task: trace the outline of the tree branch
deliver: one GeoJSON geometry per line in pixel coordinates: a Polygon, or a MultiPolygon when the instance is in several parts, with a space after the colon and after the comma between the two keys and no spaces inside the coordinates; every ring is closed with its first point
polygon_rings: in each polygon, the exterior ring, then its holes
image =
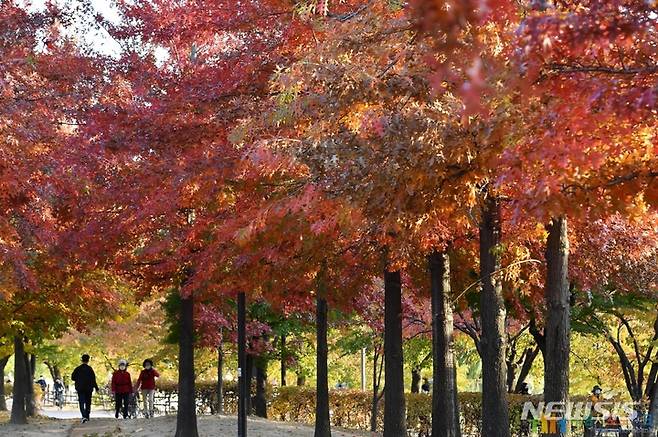
{"type": "Polygon", "coordinates": [[[620,75],[624,76],[643,75],[658,74],[658,66],[650,65],[644,67],[628,68],[622,66],[622,68],[600,65],[572,65],[553,63],[548,66],[551,73],[562,74],[585,73],[596,73],[608,75],[620,75]]]}

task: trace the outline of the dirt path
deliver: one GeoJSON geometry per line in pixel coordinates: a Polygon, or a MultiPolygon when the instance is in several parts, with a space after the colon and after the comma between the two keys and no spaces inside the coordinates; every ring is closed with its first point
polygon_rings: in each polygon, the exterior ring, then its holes
{"type": "Polygon", "coordinates": [[[100,437],[111,436],[117,436],[122,435],[123,431],[120,422],[115,419],[94,419],[84,424],[79,423],[73,425],[69,431],[68,437],[83,437],[96,436],[100,437]]]}
{"type": "MultiPolygon", "coordinates": [[[[313,437],[314,429],[306,425],[276,422],[253,418],[248,421],[248,437],[313,437]]],[[[174,436],[176,425],[176,416],[169,416],[152,419],[144,419],[121,421],[122,435],[131,436],[151,437],[174,436]]],[[[200,437],[234,437],[237,433],[237,418],[229,416],[203,416],[198,418],[198,428],[200,437]]],[[[346,432],[335,430],[331,433],[333,437],[359,437],[370,436],[370,434],[346,432]]]]}
{"type": "MultiPolygon", "coordinates": [[[[84,424],[71,420],[56,420],[43,418],[32,421],[27,426],[15,426],[7,424],[0,424],[0,436],[23,437],[164,437],[170,437],[174,435],[176,426],[176,416],[168,416],[151,419],[121,420],[103,418],[96,418],[84,424]]],[[[313,427],[292,423],[272,422],[260,419],[250,419],[248,425],[249,437],[312,437],[314,433],[313,427]]],[[[198,420],[199,436],[204,437],[234,437],[237,433],[237,418],[231,417],[201,416],[198,420]]],[[[362,437],[372,435],[368,433],[350,432],[333,430],[332,437],[362,437]]]]}
{"type": "Polygon", "coordinates": [[[27,425],[11,425],[7,423],[0,423],[0,436],[23,437],[68,437],[70,429],[73,423],[72,421],[64,420],[55,420],[45,418],[33,420],[27,425]]]}

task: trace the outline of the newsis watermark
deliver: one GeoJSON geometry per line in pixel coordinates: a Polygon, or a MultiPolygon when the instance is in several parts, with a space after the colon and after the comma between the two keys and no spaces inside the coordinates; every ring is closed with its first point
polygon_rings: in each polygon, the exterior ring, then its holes
{"type": "Polygon", "coordinates": [[[622,429],[622,423],[625,427],[642,428],[651,423],[651,417],[646,412],[645,404],[637,402],[614,402],[610,401],[584,402],[539,402],[538,404],[528,401],[524,403],[521,420],[532,428],[541,427],[541,431],[567,433],[569,428],[580,422],[586,429],[601,426],[622,429]]]}
{"type": "Polygon", "coordinates": [[[523,407],[521,419],[525,421],[540,420],[544,418],[561,418],[571,421],[584,421],[593,417],[599,419],[605,420],[611,417],[633,422],[640,418],[642,413],[645,409],[641,402],[615,402],[602,400],[594,403],[590,401],[584,402],[546,402],[542,401],[535,404],[530,401],[525,402],[523,407]]]}
{"type": "Polygon", "coordinates": [[[627,423],[651,423],[651,417],[646,411],[646,406],[640,402],[617,402],[600,400],[596,402],[587,401],[571,402],[540,402],[536,404],[530,401],[524,402],[520,420],[535,423],[548,420],[558,420],[563,423],[570,422],[588,422],[593,420],[605,422],[609,419],[614,419],[627,423]]]}

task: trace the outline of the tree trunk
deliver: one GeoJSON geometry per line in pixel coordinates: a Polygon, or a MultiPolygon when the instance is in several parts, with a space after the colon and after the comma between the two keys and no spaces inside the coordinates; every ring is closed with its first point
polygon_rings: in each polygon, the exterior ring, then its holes
{"type": "Polygon", "coordinates": [[[32,379],[33,381],[35,377],[36,367],[36,357],[34,354],[30,354],[29,360],[30,366],[30,375],[32,379]]]}
{"type": "Polygon", "coordinates": [[[24,357],[25,353],[23,339],[21,335],[15,335],[14,340],[14,380],[12,396],[12,406],[10,423],[15,424],[27,424],[26,406],[25,403],[27,392],[28,378],[28,371],[24,357]]]}
{"type": "Polygon", "coordinates": [[[27,385],[26,397],[25,402],[25,407],[26,413],[28,417],[35,417],[36,415],[35,393],[34,390],[34,377],[36,361],[36,356],[25,353],[24,358],[28,376],[27,385]]]}
{"type": "Polygon", "coordinates": [[[532,366],[540,350],[538,345],[533,349],[529,348],[528,347],[524,353],[524,360],[515,385],[514,393],[520,394],[523,390],[523,385],[532,368],[532,366]]]}
{"type": "Polygon", "coordinates": [[[460,437],[461,433],[459,421],[459,407],[457,397],[456,369],[454,355],[454,329],[451,299],[450,268],[450,261],[447,253],[432,252],[429,257],[429,266],[431,281],[433,377],[432,408],[432,437],[460,437]]]}
{"type": "Polygon", "coordinates": [[[224,399],[223,395],[224,389],[223,377],[224,355],[222,347],[222,342],[220,342],[218,346],[217,353],[217,382],[216,393],[217,399],[216,410],[216,414],[220,415],[224,415],[224,399]]]}
{"type": "Polygon", "coordinates": [[[488,437],[510,437],[510,427],[506,383],[505,322],[506,312],[501,283],[496,273],[500,268],[499,248],[501,235],[500,218],[500,209],[497,199],[489,195],[485,200],[480,226],[480,272],[482,287],[480,305],[482,332],[481,340],[482,356],[482,435],[488,437]]]}
{"type": "Polygon", "coordinates": [[[375,433],[378,427],[379,403],[380,397],[378,391],[373,390],[373,395],[371,405],[371,409],[370,428],[371,432],[375,433]]]}
{"type": "Polygon", "coordinates": [[[316,325],[317,347],[316,361],[317,369],[316,408],[315,428],[314,437],[331,437],[329,405],[328,378],[328,345],[327,340],[328,322],[327,317],[328,313],[327,302],[324,296],[326,296],[325,284],[322,283],[323,278],[320,278],[318,288],[318,295],[316,303],[316,325]]]}
{"type": "Polygon", "coordinates": [[[529,331],[535,341],[541,352],[543,357],[545,356],[546,346],[546,342],[545,335],[540,331],[535,319],[533,315],[530,320],[529,327],[529,331]]]}
{"type": "Polygon", "coordinates": [[[653,393],[651,397],[650,410],[650,416],[652,419],[650,431],[650,435],[651,437],[655,436],[658,431],[658,382],[653,387],[653,393]]]}
{"type": "Polygon", "coordinates": [[[286,352],[286,336],[281,334],[281,358],[280,362],[281,370],[281,379],[280,383],[281,387],[285,387],[287,385],[286,378],[287,369],[286,362],[287,357],[286,352]]]}
{"type": "Polygon", "coordinates": [[[641,391],[638,385],[638,381],[636,376],[634,364],[627,355],[622,343],[618,342],[609,332],[607,338],[609,342],[617,353],[627,389],[632,399],[636,402],[640,400],[641,396],[641,391]]]}
{"type": "Polygon", "coordinates": [[[296,384],[298,387],[305,386],[306,384],[306,375],[302,373],[301,372],[301,371],[297,373],[296,384]]]}
{"type": "Polygon", "coordinates": [[[47,367],[51,377],[54,382],[57,379],[55,375],[55,371],[52,364],[47,360],[44,360],[43,363],[47,367]]]}
{"type": "Polygon", "coordinates": [[[255,415],[263,418],[267,418],[267,402],[266,393],[267,369],[268,361],[266,357],[262,356],[256,359],[256,395],[254,399],[254,405],[255,415]]]}
{"type": "Polygon", "coordinates": [[[6,399],[5,386],[5,368],[10,356],[5,357],[0,359],[0,411],[7,411],[6,399]]]}
{"type": "Polygon", "coordinates": [[[510,338],[508,337],[506,352],[507,383],[507,387],[508,393],[512,393],[513,388],[516,374],[515,376],[516,344],[516,340],[510,341],[510,338]]]}
{"type": "Polygon", "coordinates": [[[380,393],[381,379],[383,367],[383,356],[380,362],[380,356],[376,349],[373,355],[373,393],[371,407],[370,429],[373,433],[377,431],[378,424],[379,402],[384,393],[380,393]]]}
{"type": "Polygon", "coordinates": [[[399,271],[391,272],[385,270],[385,327],[384,331],[385,377],[384,428],[383,437],[398,437],[407,435],[406,424],[406,405],[404,393],[404,375],[402,342],[403,344],[402,329],[402,299],[401,276],[399,271]]]}
{"type": "Polygon", "coordinates": [[[179,400],[177,414],[177,418],[176,437],[198,437],[195,397],[194,341],[194,305],[193,294],[188,297],[182,298],[180,303],[179,336],[179,376],[178,380],[179,390],[179,400]]]}
{"type": "MultiPolygon", "coordinates": [[[[546,352],[544,356],[544,402],[564,402],[568,401],[569,383],[570,330],[570,294],[568,278],[568,264],[569,244],[567,232],[567,221],[565,216],[557,219],[553,219],[548,227],[549,232],[546,250],[547,274],[545,290],[545,300],[547,309],[545,330],[546,352]]],[[[562,435],[558,432],[546,435],[562,435]]]]}
{"type": "Polygon", "coordinates": [[[57,364],[54,364],[47,360],[43,362],[47,367],[51,376],[52,380],[54,381],[58,379],[61,379],[61,371],[58,366],[57,364]]]}
{"type": "MultiPolygon", "coordinates": [[[[644,389],[644,393],[647,398],[651,399],[654,392],[654,387],[658,382],[658,353],[657,351],[652,362],[646,380],[646,384],[644,389]]],[[[652,339],[654,342],[658,341],[658,314],[653,324],[654,334],[652,339]]],[[[647,352],[645,360],[645,365],[649,364],[648,363],[648,358],[650,358],[654,349],[653,345],[647,352]]]]}
{"type": "Polygon", "coordinates": [[[419,369],[415,368],[414,367],[411,371],[412,376],[410,389],[411,393],[419,393],[420,391],[421,374],[419,369]]]}
{"type": "Polygon", "coordinates": [[[246,379],[247,374],[246,370],[247,364],[247,358],[246,351],[247,347],[246,332],[246,296],[244,292],[238,294],[238,312],[237,316],[238,330],[238,437],[247,437],[247,400],[250,395],[246,379]]]}
{"type": "Polygon", "coordinates": [[[651,398],[652,394],[654,391],[654,386],[658,385],[658,353],[651,366],[647,380],[645,390],[645,394],[647,398],[651,398]]]}
{"type": "Polygon", "coordinates": [[[247,416],[251,416],[253,413],[253,405],[252,392],[254,369],[254,358],[252,354],[247,354],[246,359],[246,373],[245,377],[246,391],[246,397],[245,399],[247,416]]]}
{"type": "Polygon", "coordinates": [[[512,393],[512,391],[514,384],[515,372],[514,363],[508,360],[506,363],[507,373],[507,389],[508,393],[512,393]]]}
{"type": "Polygon", "coordinates": [[[366,365],[367,361],[366,354],[366,348],[362,348],[361,351],[361,360],[360,364],[361,376],[361,391],[365,392],[366,390],[367,379],[366,374],[366,365]]]}

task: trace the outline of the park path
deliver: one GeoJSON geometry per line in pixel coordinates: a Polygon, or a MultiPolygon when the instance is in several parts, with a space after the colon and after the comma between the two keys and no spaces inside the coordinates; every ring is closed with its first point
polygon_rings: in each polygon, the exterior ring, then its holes
{"type": "Polygon", "coordinates": [[[13,425],[6,423],[0,423],[0,436],[5,437],[68,437],[73,421],[63,420],[37,419],[35,420],[31,420],[29,425],[13,425]]]}
{"type": "MultiPolygon", "coordinates": [[[[53,419],[79,421],[80,419],[80,413],[78,409],[69,408],[60,410],[56,408],[49,407],[47,408],[43,408],[39,413],[39,414],[53,419]]],[[[92,410],[91,415],[91,419],[106,418],[114,418],[114,411],[102,410],[92,410]]]]}
{"type": "MultiPolygon", "coordinates": [[[[69,418],[71,413],[65,412],[48,412],[60,417],[56,419],[43,416],[33,420],[27,425],[12,425],[1,422],[9,417],[0,417],[0,437],[128,437],[170,437],[174,435],[176,426],[176,416],[159,417],[151,419],[118,420],[113,418],[101,417],[92,417],[90,421],[84,424],[79,423],[78,419],[69,418]]],[[[249,437],[314,437],[314,428],[307,425],[291,423],[274,422],[256,418],[250,418],[248,423],[249,437]]],[[[235,437],[237,429],[237,418],[229,416],[200,416],[198,420],[199,434],[204,437],[235,437]]],[[[333,437],[379,437],[381,434],[375,434],[334,429],[332,433],[333,437]]]]}
{"type": "Polygon", "coordinates": [[[74,424],[69,431],[68,437],[102,436],[111,435],[119,435],[123,432],[120,422],[115,419],[93,419],[88,422],[83,424],[81,423],[74,424]]]}
{"type": "MultiPolygon", "coordinates": [[[[74,424],[70,430],[68,437],[102,436],[122,436],[165,437],[174,436],[176,424],[175,415],[151,419],[121,420],[101,418],[92,420],[84,424],[74,424]]],[[[248,421],[249,437],[313,437],[314,429],[306,425],[290,423],[273,422],[261,419],[253,418],[248,421]]],[[[237,419],[233,417],[201,416],[198,421],[200,435],[206,437],[232,437],[236,435],[237,427],[237,419]]],[[[332,435],[336,437],[358,437],[368,436],[372,434],[333,430],[332,435]]]]}

